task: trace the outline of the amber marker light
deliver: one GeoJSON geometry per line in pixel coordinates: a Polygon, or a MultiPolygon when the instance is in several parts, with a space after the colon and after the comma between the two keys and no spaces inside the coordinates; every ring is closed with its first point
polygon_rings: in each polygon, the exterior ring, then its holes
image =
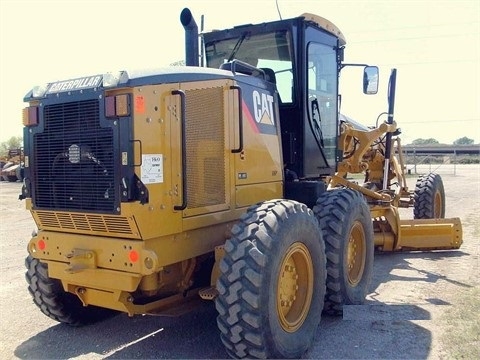
{"type": "Polygon", "coordinates": [[[115,98],[115,107],[116,115],[119,116],[128,116],[129,114],[128,94],[123,94],[121,95],[117,95],[115,98]]]}
{"type": "Polygon", "coordinates": [[[23,109],[23,113],[22,115],[23,121],[23,125],[27,127],[31,126],[35,126],[38,125],[39,121],[39,111],[37,106],[31,106],[23,109]]]}

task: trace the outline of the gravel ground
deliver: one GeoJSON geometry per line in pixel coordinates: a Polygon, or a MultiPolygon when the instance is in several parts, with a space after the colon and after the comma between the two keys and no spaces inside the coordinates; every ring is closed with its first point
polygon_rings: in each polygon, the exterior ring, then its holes
{"type": "MultiPolygon", "coordinates": [[[[464,243],[459,251],[416,252],[376,255],[371,293],[365,305],[346,307],[343,317],[323,317],[314,346],[304,357],[314,359],[423,359],[480,358],[479,326],[480,284],[478,279],[480,244],[480,165],[433,168],[442,175],[447,195],[447,217],[460,217],[463,223],[464,243]]],[[[24,203],[17,200],[22,184],[0,182],[0,254],[1,258],[0,325],[0,358],[5,359],[71,359],[224,358],[228,357],[219,338],[215,318],[216,314],[212,303],[207,303],[197,311],[177,318],[141,316],[130,318],[122,314],[95,325],[81,328],[70,328],[47,318],[33,304],[24,279],[24,260],[27,243],[34,225],[29,213],[24,210],[24,203]]],[[[408,185],[413,188],[416,180],[412,176],[408,185]]]]}

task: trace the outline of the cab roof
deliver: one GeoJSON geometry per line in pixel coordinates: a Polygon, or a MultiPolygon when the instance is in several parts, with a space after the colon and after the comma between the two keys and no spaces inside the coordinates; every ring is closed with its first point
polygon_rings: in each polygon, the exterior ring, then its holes
{"type": "Polygon", "coordinates": [[[304,18],[305,18],[306,21],[310,21],[314,23],[319,27],[332,34],[338,38],[340,42],[341,46],[346,44],[346,40],[343,34],[338,27],[334,25],[331,21],[320,16],[310,13],[304,13],[300,16],[304,18]]]}

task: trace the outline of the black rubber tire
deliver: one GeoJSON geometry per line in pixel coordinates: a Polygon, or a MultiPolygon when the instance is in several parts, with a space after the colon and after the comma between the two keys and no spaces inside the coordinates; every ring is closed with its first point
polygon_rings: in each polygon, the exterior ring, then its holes
{"type": "Polygon", "coordinates": [[[16,175],[7,175],[7,178],[8,182],[16,182],[18,180],[16,175]]]}
{"type": "Polygon", "coordinates": [[[431,173],[420,176],[417,180],[414,193],[414,219],[426,219],[445,218],[445,193],[442,179],[440,175],[435,173],[431,173]]]}
{"type": "MultiPolygon", "coordinates": [[[[312,342],[321,317],[324,297],[326,276],[324,246],[317,220],[310,209],[305,205],[291,200],[272,200],[250,207],[237,224],[232,228],[232,237],[225,242],[225,255],[220,264],[221,275],[216,283],[219,295],[216,299],[216,306],[218,313],[217,322],[223,342],[229,355],[234,358],[298,358],[308,349],[312,342]],[[301,286],[302,275],[299,281],[301,289],[308,289],[302,294],[309,293],[311,302],[297,302],[294,297],[292,303],[296,304],[301,303],[302,315],[295,328],[286,328],[279,310],[282,291],[285,259],[290,259],[289,255],[292,248],[298,246],[302,247],[307,251],[310,268],[308,286],[301,286]]],[[[301,268],[300,261],[294,263],[294,268],[301,268]]]]}
{"type": "Polygon", "coordinates": [[[319,198],[313,210],[319,222],[325,244],[327,263],[327,285],[324,308],[324,312],[333,315],[342,315],[344,305],[363,304],[368,293],[373,273],[374,245],[373,227],[369,208],[361,194],[354,190],[342,188],[324,192],[319,198]]]}
{"type": "Polygon", "coordinates": [[[70,293],[64,291],[60,281],[49,277],[47,265],[34,258],[29,255],[25,260],[25,264],[27,271],[25,275],[28,285],[28,289],[33,298],[34,303],[38,306],[43,313],[54,320],[73,326],[80,326],[94,323],[105,319],[118,313],[117,311],[91,306],[84,307],[78,297],[70,293]]]}
{"type": "Polygon", "coordinates": [[[18,167],[16,171],[16,176],[17,180],[22,181],[23,181],[24,177],[24,168],[22,167],[18,167]]]}

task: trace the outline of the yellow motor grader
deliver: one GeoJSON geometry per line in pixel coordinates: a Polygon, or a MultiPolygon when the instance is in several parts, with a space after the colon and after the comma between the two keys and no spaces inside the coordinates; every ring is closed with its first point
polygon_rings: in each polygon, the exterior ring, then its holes
{"type": "Polygon", "coordinates": [[[9,149],[6,159],[0,159],[0,181],[4,181],[15,182],[18,180],[23,180],[23,149],[9,149]]]}
{"type": "Polygon", "coordinates": [[[29,242],[26,262],[28,288],[36,305],[48,316],[65,324],[80,325],[101,319],[114,313],[173,315],[192,310],[198,301],[215,300],[220,337],[230,356],[241,358],[299,358],[310,346],[323,311],[340,314],[344,305],[361,304],[369,291],[375,248],[384,251],[460,248],[462,240],[460,219],[445,219],[445,193],[440,175],[428,174],[419,179],[414,190],[407,189],[398,129],[393,117],[396,71],[391,73],[387,119],[372,129],[339,114],[339,73],[347,66],[363,66],[363,89],[368,95],[378,92],[378,67],[344,63],[345,37],[334,24],[314,14],[304,14],[296,18],[202,33],[202,66],[199,66],[198,28],[189,9],[183,9],[180,18],[186,32],[186,66],[92,75],[35,87],[25,96],[24,123],[25,178],[21,196],[39,228],[29,242]],[[399,208],[413,208],[414,220],[400,220],[399,208]],[[350,181],[351,174],[363,174],[364,181],[350,181]]]}

